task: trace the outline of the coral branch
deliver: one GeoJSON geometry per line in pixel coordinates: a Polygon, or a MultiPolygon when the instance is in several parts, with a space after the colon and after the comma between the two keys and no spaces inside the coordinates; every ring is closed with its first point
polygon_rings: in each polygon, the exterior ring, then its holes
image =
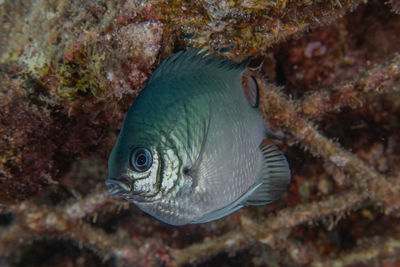
{"type": "Polygon", "coordinates": [[[71,220],[83,218],[88,215],[92,215],[96,212],[101,211],[103,212],[107,205],[114,209],[117,208],[127,208],[129,205],[129,203],[125,201],[119,201],[111,196],[105,189],[101,191],[96,191],[88,195],[83,198],[72,202],[60,208],[71,220]]]}
{"type": "Polygon", "coordinates": [[[356,208],[365,203],[365,200],[369,197],[367,192],[348,191],[340,195],[331,196],[322,201],[299,205],[293,208],[286,208],[279,211],[277,215],[268,217],[267,219],[257,231],[257,235],[266,236],[273,230],[288,228],[291,228],[305,222],[312,221],[331,215],[342,215],[345,211],[356,208]]]}
{"type": "Polygon", "coordinates": [[[364,240],[361,246],[362,248],[358,248],[353,251],[347,253],[343,253],[340,257],[334,259],[330,259],[325,261],[317,261],[312,264],[312,266],[352,266],[358,263],[378,265],[384,259],[389,259],[389,260],[393,257],[398,256],[400,252],[400,240],[398,237],[394,237],[378,237],[372,238],[368,240],[364,240]]]}
{"type": "MultiPolygon", "coordinates": [[[[78,200],[73,205],[69,204],[63,210],[53,211],[45,207],[39,207],[33,204],[21,204],[14,211],[16,223],[10,229],[2,231],[0,245],[1,254],[7,255],[20,245],[33,240],[39,240],[45,237],[51,237],[59,239],[74,239],[79,245],[89,248],[101,255],[105,260],[112,256],[123,262],[134,262],[138,257],[136,248],[127,240],[118,240],[99,229],[93,229],[79,219],[86,215],[86,211],[76,212],[69,216],[71,207],[75,206],[74,210],[83,210],[83,206],[92,212],[105,200],[103,191],[96,194],[92,194],[85,198],[101,200],[90,205],[78,206],[83,200],[78,200]],[[18,236],[18,243],[13,241],[18,236]]],[[[280,230],[292,227],[307,221],[315,220],[328,215],[337,215],[347,210],[358,207],[368,195],[360,194],[351,191],[340,196],[331,197],[324,201],[302,205],[292,208],[287,208],[279,211],[277,215],[271,216],[265,222],[260,225],[253,222],[248,219],[242,218],[242,232],[235,231],[227,233],[221,237],[188,247],[182,250],[171,250],[171,257],[176,259],[171,264],[176,265],[197,262],[210,257],[224,251],[238,251],[251,245],[257,240],[262,243],[272,245],[278,240],[284,239],[280,230]],[[189,251],[198,251],[193,254],[189,251]]],[[[147,256],[141,254],[142,258],[147,256]]]]}
{"type": "Polygon", "coordinates": [[[351,185],[357,188],[371,189],[369,196],[378,201],[389,203],[400,194],[397,188],[390,185],[386,178],[353,154],[341,148],[339,144],[333,142],[319,133],[315,128],[304,119],[296,112],[292,103],[281,96],[278,89],[272,85],[268,84],[259,77],[257,78],[260,88],[261,99],[260,100],[262,113],[270,120],[280,128],[285,129],[290,133],[292,142],[299,142],[305,149],[310,150],[313,154],[331,162],[341,169],[351,177],[352,181],[351,185]]]}
{"type": "MultiPolygon", "coordinates": [[[[102,205],[109,204],[109,198],[104,196],[103,192],[89,195],[85,200],[98,199],[88,205],[80,200],[76,201],[73,205],[68,205],[63,209],[54,210],[46,207],[28,203],[23,203],[14,209],[15,223],[9,229],[2,228],[0,234],[0,255],[8,255],[14,251],[18,246],[37,240],[48,238],[71,240],[75,241],[78,245],[92,250],[104,260],[114,257],[121,263],[137,263],[139,259],[137,247],[128,239],[122,240],[115,235],[106,234],[103,230],[95,228],[79,219],[85,216],[89,212],[94,212],[102,205]],[[71,215],[71,207],[74,211],[71,215]]],[[[143,254],[141,258],[146,257],[143,254]]],[[[145,264],[140,266],[146,266],[145,264]]]]}
{"type": "Polygon", "coordinates": [[[297,110],[310,118],[316,119],[330,112],[338,111],[345,107],[358,108],[365,105],[368,96],[373,93],[380,94],[400,91],[400,55],[396,54],[393,60],[388,64],[378,65],[367,71],[358,79],[347,82],[336,86],[330,90],[324,89],[314,92],[304,97],[296,104],[297,110]]]}
{"type": "Polygon", "coordinates": [[[170,265],[175,266],[180,266],[186,263],[197,263],[203,261],[208,258],[218,254],[222,252],[228,251],[233,254],[234,252],[249,246],[253,241],[245,236],[243,232],[235,231],[224,235],[215,239],[207,240],[207,241],[190,246],[181,250],[175,250],[171,251],[171,255],[175,258],[175,261],[170,265]]]}
{"type": "MultiPolygon", "coordinates": [[[[13,252],[18,246],[27,244],[33,241],[48,238],[71,240],[75,241],[79,246],[87,248],[93,251],[104,260],[108,260],[111,256],[122,262],[128,262],[133,263],[139,259],[137,253],[138,249],[128,240],[121,240],[112,235],[106,234],[102,229],[96,229],[85,223],[75,220],[70,220],[63,214],[46,211],[39,213],[34,210],[30,213],[27,213],[24,218],[17,218],[18,222],[10,228],[1,230],[0,239],[0,255],[6,256],[13,252]]],[[[35,207],[36,211],[43,208],[35,207]]]]}
{"type": "Polygon", "coordinates": [[[347,210],[353,209],[359,207],[368,196],[368,193],[359,193],[350,191],[339,196],[332,196],[325,200],[318,202],[300,205],[293,208],[288,208],[281,210],[275,215],[269,216],[264,223],[257,223],[247,218],[242,217],[242,224],[241,231],[230,232],[217,238],[208,240],[201,243],[190,246],[182,250],[176,250],[171,253],[176,260],[176,265],[180,265],[184,263],[194,263],[199,262],[211,256],[225,251],[234,252],[248,247],[256,241],[274,247],[278,246],[287,235],[284,229],[289,229],[304,222],[316,220],[331,215],[338,215],[342,214],[347,210]]]}

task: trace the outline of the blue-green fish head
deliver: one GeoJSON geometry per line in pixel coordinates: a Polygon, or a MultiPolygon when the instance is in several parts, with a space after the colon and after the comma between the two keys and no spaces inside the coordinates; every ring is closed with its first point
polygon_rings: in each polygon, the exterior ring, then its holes
{"type": "Polygon", "coordinates": [[[109,158],[108,166],[109,170],[109,177],[106,184],[108,190],[111,195],[124,198],[131,201],[146,202],[154,200],[160,191],[160,163],[157,140],[159,137],[153,133],[153,129],[151,127],[138,124],[133,125],[129,123],[129,111],[120,135],[114,148],[109,158]],[[126,128],[130,128],[128,131],[126,128]]]}

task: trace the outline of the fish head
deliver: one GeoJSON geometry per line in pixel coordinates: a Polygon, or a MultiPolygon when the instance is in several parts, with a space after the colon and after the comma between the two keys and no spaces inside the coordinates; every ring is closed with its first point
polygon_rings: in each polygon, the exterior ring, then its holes
{"type": "Polygon", "coordinates": [[[105,183],[110,194],[117,197],[121,197],[133,202],[150,202],[155,200],[158,196],[160,192],[160,174],[161,168],[158,145],[156,141],[158,137],[153,135],[151,129],[148,130],[144,127],[139,129],[136,127],[133,129],[128,130],[127,127],[123,127],[119,136],[116,144],[110,155],[108,163],[109,175],[105,183]]]}

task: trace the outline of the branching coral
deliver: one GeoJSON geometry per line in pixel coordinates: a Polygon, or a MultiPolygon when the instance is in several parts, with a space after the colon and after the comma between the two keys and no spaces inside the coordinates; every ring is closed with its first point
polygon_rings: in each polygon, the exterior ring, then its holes
{"type": "MultiPolygon", "coordinates": [[[[186,266],[191,265],[220,266],[222,262],[234,266],[296,265],[329,266],[368,264],[399,264],[400,260],[400,165],[400,120],[400,39],[400,18],[389,10],[397,10],[397,1],[380,2],[371,1],[366,5],[361,1],[170,1],[168,5],[163,1],[0,1],[1,21],[0,108],[0,262],[17,265],[39,256],[28,252],[34,246],[48,249],[41,264],[62,263],[60,254],[43,244],[54,241],[91,251],[106,266],[186,266]],[[266,123],[282,140],[280,144],[289,161],[293,175],[292,183],[282,200],[267,206],[245,208],[223,219],[207,224],[172,227],[157,221],[126,202],[112,199],[104,189],[107,158],[126,110],[157,64],[176,50],[193,46],[216,50],[239,61],[251,54],[264,56],[255,75],[260,91],[260,107],[266,123]],[[366,33],[373,27],[376,36],[366,33]]],[[[64,251],[62,256],[75,265],[98,265],[84,255],[76,259],[64,251]]]]}

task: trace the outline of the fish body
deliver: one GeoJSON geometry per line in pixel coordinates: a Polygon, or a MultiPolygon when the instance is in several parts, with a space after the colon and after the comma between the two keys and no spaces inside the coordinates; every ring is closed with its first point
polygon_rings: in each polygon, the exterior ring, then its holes
{"type": "MultiPolygon", "coordinates": [[[[113,195],[125,198],[147,213],[166,223],[174,225],[209,222],[227,215],[244,206],[266,204],[278,198],[285,189],[290,180],[290,172],[288,164],[282,153],[273,145],[262,145],[268,130],[264,125],[258,109],[252,106],[246,98],[242,84],[242,75],[246,65],[235,63],[227,59],[212,55],[207,56],[197,50],[188,50],[177,54],[162,63],[152,76],[127,113],[118,139],[109,159],[109,178],[106,182],[109,192],[113,195]]],[[[252,97],[258,97],[254,90],[252,97]]]]}

